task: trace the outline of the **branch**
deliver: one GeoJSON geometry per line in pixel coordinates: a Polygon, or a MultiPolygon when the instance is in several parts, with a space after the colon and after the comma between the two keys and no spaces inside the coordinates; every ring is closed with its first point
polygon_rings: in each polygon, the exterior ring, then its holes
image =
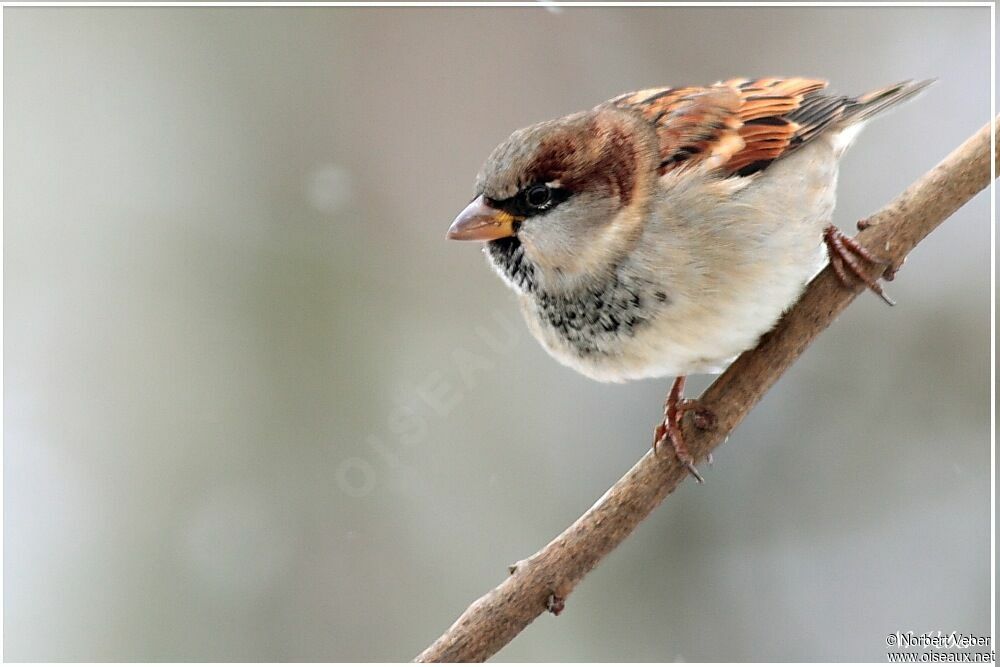
{"type": "MultiPolygon", "coordinates": [[[[596,502],[594,506],[539,552],[511,567],[511,577],[473,603],[445,633],[415,659],[420,662],[459,661],[483,661],[497,652],[556,601],[559,606],[586,574],[627,537],[689,474],[674,456],[657,456],[650,450],[596,502]]],[[[716,424],[709,430],[697,430],[685,419],[686,444],[696,460],[703,460],[739,424],[754,405],[824,329],[854,300],[864,287],[843,288],[829,266],[814,279],[796,305],[786,313],[773,330],[763,336],[756,348],[741,355],[700,397],[702,404],[716,415],[716,424]]],[[[888,277],[901,265],[906,256],[925,236],[990,183],[991,128],[1000,124],[1000,117],[988,124],[884,208],[858,225],[865,228],[856,237],[864,246],[891,261],[888,277]]]]}

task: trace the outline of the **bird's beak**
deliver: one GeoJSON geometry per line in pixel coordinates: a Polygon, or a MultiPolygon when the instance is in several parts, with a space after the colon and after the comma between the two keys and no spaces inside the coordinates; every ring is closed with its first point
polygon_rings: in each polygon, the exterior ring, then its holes
{"type": "Polygon", "coordinates": [[[481,194],[469,204],[456,218],[448,230],[446,238],[454,240],[488,241],[513,236],[515,232],[514,225],[516,218],[509,213],[492,207],[485,202],[484,198],[481,194]]]}

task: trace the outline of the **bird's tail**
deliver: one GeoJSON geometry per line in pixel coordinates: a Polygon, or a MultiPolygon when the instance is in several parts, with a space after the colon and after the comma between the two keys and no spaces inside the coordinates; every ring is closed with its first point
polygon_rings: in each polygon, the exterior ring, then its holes
{"type": "Polygon", "coordinates": [[[864,122],[890,108],[915,97],[936,81],[936,78],[919,81],[909,80],[869,92],[856,98],[845,110],[844,119],[850,124],[864,122]]]}

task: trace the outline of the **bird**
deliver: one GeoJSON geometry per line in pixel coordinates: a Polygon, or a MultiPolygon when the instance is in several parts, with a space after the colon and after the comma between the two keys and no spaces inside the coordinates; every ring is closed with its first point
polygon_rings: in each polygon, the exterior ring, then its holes
{"type": "Polygon", "coordinates": [[[654,452],[669,440],[676,457],[700,483],[703,479],[684,440],[680,419],[693,410],[696,424],[709,425],[714,416],[682,393],[687,375],[718,373],[771,329],[828,260],[845,287],[860,281],[892,306],[877,277],[891,278],[895,268],[832,224],[839,161],[862,127],[874,117],[925,90],[934,80],[907,80],[854,97],[829,93],[826,80],[800,77],[736,78],[704,86],[660,87],[622,94],[587,110],[518,129],[492,151],[477,176],[474,197],[449,226],[446,238],[481,242],[490,265],[516,294],[529,330],[553,358],[588,377],[605,383],[674,376],[653,441],[654,452]]]}

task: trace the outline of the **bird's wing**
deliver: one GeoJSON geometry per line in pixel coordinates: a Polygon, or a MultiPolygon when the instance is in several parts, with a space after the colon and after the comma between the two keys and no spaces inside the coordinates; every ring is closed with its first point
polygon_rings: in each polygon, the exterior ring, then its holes
{"type": "Polygon", "coordinates": [[[798,78],[765,78],[756,80],[736,79],[705,87],[647,89],[613,98],[608,104],[638,112],[655,126],[660,142],[660,173],[688,166],[702,165],[717,169],[726,176],[746,176],[765,169],[772,162],[807,142],[833,123],[842,118],[858,101],[851,98],[821,93],[828,83],[821,80],[798,78]]]}

